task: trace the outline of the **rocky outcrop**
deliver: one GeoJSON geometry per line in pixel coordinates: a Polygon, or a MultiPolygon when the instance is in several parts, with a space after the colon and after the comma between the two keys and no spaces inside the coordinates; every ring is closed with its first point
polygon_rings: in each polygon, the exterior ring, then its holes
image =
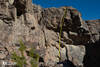
{"type": "Polygon", "coordinates": [[[94,42],[99,41],[100,35],[100,20],[90,20],[85,22],[87,23],[87,24],[92,37],[94,38],[92,38],[93,40],[92,41],[94,42]]]}
{"type": "MultiPolygon", "coordinates": [[[[91,53],[87,50],[93,50],[88,47],[93,47],[90,45],[88,46],[88,44],[96,43],[99,39],[98,37],[100,32],[99,33],[100,27],[99,29],[99,23],[94,23],[97,25],[96,28],[93,26],[91,25],[95,25],[89,22],[91,21],[84,21],[82,20],[80,12],[79,12],[74,8],[70,7],[52,8],[42,8],[39,6],[32,4],[32,1],[30,0],[10,0],[6,1],[0,1],[0,60],[6,61],[11,60],[11,55],[13,51],[17,52],[20,56],[20,53],[18,49],[19,47],[19,40],[22,40],[25,45],[27,46],[27,50],[31,48],[32,47],[36,48],[36,52],[38,53],[40,57],[39,62],[39,67],[90,67],[88,66],[87,65],[87,61],[91,61],[92,60],[88,60],[87,55],[92,55],[87,52],[91,53]],[[62,27],[61,40],[61,44],[60,51],[61,57],[59,57],[59,38],[60,34],[59,34],[61,26],[60,28],[60,26],[63,15],[64,17],[64,12],[65,8],[67,12],[64,18],[64,22],[62,27]],[[96,40],[92,40],[94,39],[95,36],[96,40]],[[93,31],[97,30],[96,31],[98,32],[95,32],[93,31]],[[93,28],[96,30],[91,29],[93,28]],[[88,27],[93,27],[91,28],[88,27]],[[92,33],[90,32],[94,32],[92,33]],[[96,35],[94,34],[96,33],[96,35]],[[12,2],[9,2],[10,1],[12,2]],[[8,4],[9,3],[11,4],[8,4]],[[4,12],[5,11],[7,12],[4,12]]],[[[29,57],[27,58],[26,54],[27,61],[29,61],[29,57]]],[[[92,49],[94,50],[96,50],[97,49],[92,49]]],[[[98,55],[96,54],[95,54],[96,56],[98,55]]],[[[97,67],[99,67],[98,65],[97,67]]]]}
{"type": "Polygon", "coordinates": [[[98,51],[100,50],[100,44],[99,46],[100,42],[100,20],[90,20],[86,21],[86,22],[89,28],[89,30],[91,34],[91,43],[90,43],[86,45],[85,44],[86,49],[86,53],[84,57],[84,61],[83,64],[84,62],[84,67],[99,67],[100,66],[99,62],[100,62],[99,58],[100,60],[100,55],[98,51]]]}

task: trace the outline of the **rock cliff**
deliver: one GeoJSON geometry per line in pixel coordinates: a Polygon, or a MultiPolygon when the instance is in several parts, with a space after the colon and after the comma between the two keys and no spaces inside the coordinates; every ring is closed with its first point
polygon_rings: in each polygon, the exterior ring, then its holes
{"type": "MultiPolygon", "coordinates": [[[[18,49],[20,47],[19,44],[19,40],[22,40],[25,45],[27,48],[27,50],[34,46],[36,52],[38,53],[40,57],[39,60],[39,67],[100,67],[100,63],[99,65],[100,59],[99,48],[100,48],[99,44],[100,36],[100,20],[86,21],[82,20],[80,12],[78,11],[74,8],[70,7],[52,8],[43,8],[34,4],[33,5],[31,0],[0,0],[0,60],[1,62],[4,61],[10,62],[11,60],[11,56],[12,52],[17,52],[19,56],[20,54],[20,53],[18,49]],[[60,40],[61,45],[60,50],[60,59],[59,56],[59,44],[60,28],[61,21],[64,15],[64,12],[65,8],[67,12],[64,18],[64,22],[62,27],[61,38],[61,42],[60,40]]],[[[29,59],[31,58],[25,55],[27,62],[28,63],[29,63],[29,59]]],[[[31,67],[30,65],[26,65],[27,67],[31,67]]],[[[27,51],[25,53],[27,54],[27,51]]]]}
{"type": "Polygon", "coordinates": [[[100,41],[100,20],[90,20],[86,21],[87,24],[90,32],[91,34],[91,40],[92,42],[86,45],[85,44],[86,49],[86,53],[84,57],[84,63],[85,67],[99,67],[100,66],[99,62],[100,62],[99,58],[100,60],[100,55],[98,51],[100,50],[100,45],[99,47],[100,41]]]}

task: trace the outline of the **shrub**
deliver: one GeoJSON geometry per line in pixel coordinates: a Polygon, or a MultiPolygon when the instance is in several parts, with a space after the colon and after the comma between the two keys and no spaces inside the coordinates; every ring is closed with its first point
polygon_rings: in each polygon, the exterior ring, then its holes
{"type": "Polygon", "coordinates": [[[12,55],[12,59],[17,63],[16,66],[20,67],[24,67],[24,66],[26,63],[25,57],[21,57],[16,54],[16,53],[15,51],[12,55]]]}
{"type": "MultiPolygon", "coordinates": [[[[20,41],[20,46],[19,51],[21,52],[21,56],[18,56],[16,52],[13,52],[11,57],[17,64],[15,65],[19,67],[23,67],[27,64],[26,61],[27,61],[23,53],[26,51],[26,47],[22,41],[20,41]]],[[[38,67],[39,58],[39,54],[34,52],[34,48],[31,48],[29,51],[29,55],[31,58],[31,62],[30,60],[31,67],[38,67]]]]}
{"type": "Polygon", "coordinates": [[[39,57],[39,55],[38,54],[34,52],[34,48],[31,48],[30,52],[29,50],[29,56],[32,58],[30,62],[32,67],[38,67],[39,57]]]}

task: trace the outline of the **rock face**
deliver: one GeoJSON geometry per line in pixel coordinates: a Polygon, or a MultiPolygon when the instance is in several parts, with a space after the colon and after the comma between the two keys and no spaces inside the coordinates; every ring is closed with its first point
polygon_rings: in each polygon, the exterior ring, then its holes
{"type": "Polygon", "coordinates": [[[91,34],[93,36],[93,40],[94,42],[99,41],[100,35],[100,20],[90,20],[85,22],[87,23],[87,24],[91,34]]]}
{"type": "Polygon", "coordinates": [[[87,24],[89,28],[89,30],[91,34],[91,39],[92,43],[87,44],[86,47],[86,55],[84,57],[84,67],[100,67],[100,63],[98,62],[100,62],[99,58],[100,60],[100,55],[98,51],[100,50],[100,20],[90,20],[85,22],[87,23],[87,24]]]}
{"type": "MultiPolygon", "coordinates": [[[[40,57],[39,62],[39,67],[100,67],[99,62],[99,53],[96,53],[99,51],[99,47],[100,33],[100,22],[99,20],[95,21],[84,21],[82,20],[80,12],[79,12],[74,8],[70,7],[53,8],[42,8],[39,6],[32,4],[32,1],[30,0],[0,0],[0,60],[11,60],[11,56],[12,52],[16,51],[19,55],[18,47],[19,49],[19,40],[22,40],[23,42],[27,47],[29,49],[32,47],[36,48],[36,52],[38,53],[40,57]],[[61,44],[60,51],[61,57],[59,57],[59,38],[60,34],[59,33],[61,28],[60,25],[63,15],[64,17],[64,12],[65,8],[67,12],[64,18],[64,22],[62,27],[61,38],[61,44]],[[93,66],[89,64],[93,64],[96,60],[96,64],[93,66]],[[97,50],[96,46],[97,44],[98,48],[97,50]],[[93,58],[96,57],[96,59],[93,58]],[[93,51],[94,53],[91,52],[93,51]],[[93,44],[95,45],[92,45],[93,44]]],[[[27,61],[29,61],[28,58],[27,61]]]]}

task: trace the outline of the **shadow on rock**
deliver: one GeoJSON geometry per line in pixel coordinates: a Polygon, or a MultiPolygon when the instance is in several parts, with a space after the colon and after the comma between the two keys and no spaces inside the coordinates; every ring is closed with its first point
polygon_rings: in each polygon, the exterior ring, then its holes
{"type": "Polygon", "coordinates": [[[64,61],[56,63],[59,64],[63,64],[63,67],[76,67],[70,60],[66,60],[64,61]]]}
{"type": "Polygon", "coordinates": [[[99,41],[98,41],[94,43],[88,44],[84,47],[86,47],[86,55],[84,57],[84,62],[83,60],[84,66],[85,67],[100,67],[100,51],[99,53],[100,49],[100,38],[99,41]]]}

